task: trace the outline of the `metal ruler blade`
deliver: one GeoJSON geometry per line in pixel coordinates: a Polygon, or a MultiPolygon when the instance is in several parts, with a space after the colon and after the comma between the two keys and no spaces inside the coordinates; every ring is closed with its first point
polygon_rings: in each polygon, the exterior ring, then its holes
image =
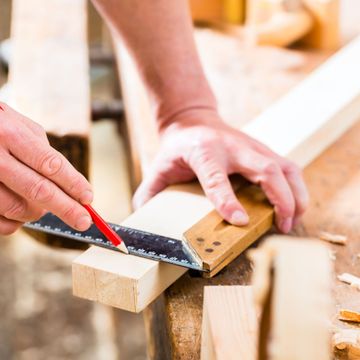
{"type": "MultiPolygon", "coordinates": [[[[130,254],[150,259],[164,262],[200,271],[204,271],[197,259],[185,242],[179,240],[157,235],[151,233],[114,224],[108,223],[114,230],[125,242],[130,254]]],[[[98,229],[94,224],[86,232],[78,232],[67,225],[52,213],[48,213],[37,221],[24,224],[24,228],[61,237],[67,238],[86,243],[99,246],[116,251],[120,251],[116,247],[112,245],[98,229]]]]}

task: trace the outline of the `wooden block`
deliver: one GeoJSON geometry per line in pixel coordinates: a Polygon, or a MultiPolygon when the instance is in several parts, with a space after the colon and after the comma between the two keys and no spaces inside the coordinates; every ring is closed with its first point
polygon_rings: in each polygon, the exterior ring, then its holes
{"type": "MultiPolygon", "coordinates": [[[[305,166],[319,154],[358,119],[360,115],[360,73],[357,66],[360,61],[360,39],[358,38],[311,74],[307,79],[263,113],[242,129],[257,139],[266,143],[272,149],[296,162],[301,166],[305,166]]],[[[204,197],[198,185],[180,185],[160,194],[155,197],[142,209],[132,215],[129,226],[155,232],[160,234],[182,239],[184,233],[212,210],[212,206],[204,197]]],[[[87,262],[85,253],[81,262],[92,269],[92,255],[87,262]]],[[[124,278],[123,274],[117,272],[117,278],[120,284],[124,278]]],[[[139,292],[138,284],[142,282],[138,278],[133,291],[139,292]]],[[[86,294],[76,290],[76,294],[86,298],[86,294]]],[[[78,271],[73,271],[73,277],[82,276],[78,271]]],[[[249,229],[249,233],[258,231],[256,226],[249,229]]],[[[148,300],[149,303],[157,294],[153,294],[148,300]]],[[[154,267],[160,266],[157,262],[152,262],[154,267]]],[[[120,262],[123,255],[117,254],[120,262]]],[[[121,308],[121,302],[116,305],[121,308]]],[[[163,279],[159,278],[160,284],[163,279]]]]}
{"type": "Polygon", "coordinates": [[[312,30],[303,38],[301,42],[317,49],[328,50],[335,50],[339,48],[340,44],[340,0],[302,0],[306,8],[312,15],[314,22],[312,30]]]}
{"type": "Polygon", "coordinates": [[[257,356],[257,343],[258,319],[253,296],[253,290],[251,286],[206,286],[204,289],[204,301],[203,312],[201,356],[201,360],[256,360],[257,356]]]}
{"type": "Polygon", "coordinates": [[[119,307],[125,310],[133,312],[140,312],[173,282],[174,278],[178,278],[184,273],[184,269],[179,267],[162,264],[158,266],[153,266],[153,261],[140,258],[126,257],[119,259],[116,252],[91,247],[88,251],[77,257],[73,264],[73,272],[78,276],[73,276],[73,294],[97,302],[114,307],[119,307]],[[88,265],[88,258],[91,258],[92,265],[91,269],[88,265]],[[118,274],[123,274],[120,280],[118,274]]]}
{"type": "Polygon", "coordinates": [[[328,248],[317,240],[309,238],[298,238],[286,236],[272,236],[266,240],[260,248],[252,251],[251,255],[254,262],[253,284],[256,303],[263,309],[260,326],[260,339],[259,360],[281,360],[285,359],[300,360],[330,360],[330,321],[333,310],[331,287],[332,279],[332,266],[328,254],[328,248]]]}
{"type": "Polygon", "coordinates": [[[15,109],[36,121],[46,129],[51,144],[65,155],[77,169],[87,176],[88,172],[88,141],[90,122],[89,66],[87,40],[87,27],[86,0],[56,0],[52,1],[30,0],[14,0],[12,11],[12,26],[11,33],[13,54],[9,72],[9,81],[11,89],[11,104],[15,109]]]}
{"type": "MultiPolygon", "coordinates": [[[[92,247],[73,261],[73,293],[77,296],[134,312],[140,312],[161,293],[178,278],[186,272],[185,268],[132,256],[119,257],[119,253],[109,250],[92,247]],[[123,296],[117,296],[120,288],[123,296]]],[[[194,220],[199,220],[203,214],[209,212],[212,207],[210,203],[203,195],[197,184],[191,184],[173,186],[165,191],[160,193],[142,207],[127,218],[121,225],[132,227],[170,237],[181,239],[184,232],[192,225],[194,220]],[[160,213],[164,207],[170,209],[162,217],[162,221],[158,221],[160,213]]]]}

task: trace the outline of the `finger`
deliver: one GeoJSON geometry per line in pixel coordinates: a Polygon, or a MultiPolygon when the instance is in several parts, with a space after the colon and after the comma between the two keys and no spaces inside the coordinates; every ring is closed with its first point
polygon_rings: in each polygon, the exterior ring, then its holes
{"type": "Polygon", "coordinates": [[[282,170],[292,191],[293,195],[295,199],[295,211],[294,220],[297,222],[299,218],[303,215],[308,205],[309,201],[309,196],[302,174],[301,170],[294,164],[286,161],[282,166],[282,170]]]}
{"type": "Polygon", "coordinates": [[[161,173],[157,174],[153,173],[145,178],[136,191],[133,197],[133,205],[134,209],[137,209],[144,205],[148,201],[158,193],[163,190],[169,185],[166,180],[166,176],[163,176],[161,173]]]}
{"type": "Polygon", "coordinates": [[[308,205],[309,201],[309,195],[303,178],[301,169],[294,163],[282,157],[274,152],[269,148],[261,144],[258,144],[257,149],[264,155],[271,158],[275,161],[279,163],[281,168],[290,187],[294,197],[295,201],[295,209],[294,222],[298,222],[300,217],[305,211],[308,205]]]}
{"type": "Polygon", "coordinates": [[[29,203],[9,189],[0,183],[0,215],[7,219],[16,221],[20,222],[24,222],[36,220],[43,215],[43,210],[29,205],[29,203]]]}
{"type": "Polygon", "coordinates": [[[18,161],[8,154],[5,153],[0,156],[0,171],[4,184],[13,191],[25,199],[35,207],[44,208],[53,213],[60,218],[70,226],[81,231],[86,230],[91,224],[91,219],[86,209],[65,193],[53,183],[39,174],[18,161]]]}
{"type": "Polygon", "coordinates": [[[193,163],[190,164],[193,170],[196,174],[206,195],[213,204],[215,208],[222,218],[232,224],[240,226],[248,224],[249,218],[245,210],[236,197],[226,172],[222,167],[222,165],[215,160],[210,158],[206,161],[202,161],[201,156],[197,159],[194,159],[193,163]]]}
{"type": "Polygon", "coordinates": [[[295,202],[293,194],[289,185],[281,169],[280,165],[270,158],[268,158],[256,153],[253,153],[249,156],[245,157],[240,155],[237,160],[236,167],[237,171],[251,181],[260,184],[268,199],[274,206],[276,217],[276,223],[279,230],[285,233],[289,232],[292,228],[295,211],[295,202]]]}
{"type": "Polygon", "coordinates": [[[279,163],[290,187],[292,191],[295,201],[295,220],[297,221],[305,211],[308,205],[309,201],[309,197],[306,185],[303,178],[301,169],[294,163],[282,157],[271,150],[271,149],[260,143],[256,142],[255,144],[257,151],[264,155],[273,159],[279,163]]]}
{"type": "Polygon", "coordinates": [[[84,204],[92,203],[93,195],[90,185],[84,176],[77,171],[67,160],[64,156],[54,149],[47,143],[43,141],[39,141],[37,137],[31,136],[28,131],[18,131],[16,134],[12,134],[9,144],[9,149],[12,155],[32,169],[52,181],[74,199],[84,204]]]}
{"type": "Polygon", "coordinates": [[[3,235],[9,235],[13,233],[23,225],[23,223],[7,219],[1,216],[0,217],[0,234],[3,235]]]}

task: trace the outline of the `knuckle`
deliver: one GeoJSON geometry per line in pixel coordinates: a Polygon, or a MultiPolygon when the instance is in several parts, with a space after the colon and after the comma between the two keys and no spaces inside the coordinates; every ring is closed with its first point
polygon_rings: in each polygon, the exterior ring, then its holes
{"type": "Polygon", "coordinates": [[[67,191],[71,194],[77,193],[75,194],[81,194],[82,191],[87,189],[88,188],[85,178],[82,177],[82,175],[80,175],[73,181],[72,182],[69,187],[67,191]]]}
{"type": "Polygon", "coordinates": [[[4,123],[1,124],[0,131],[0,138],[7,141],[8,143],[11,142],[12,142],[17,139],[18,134],[15,127],[14,126],[10,126],[9,124],[4,122],[4,123]]]}
{"type": "Polygon", "coordinates": [[[13,202],[13,203],[7,210],[4,214],[5,217],[11,219],[18,219],[23,218],[27,208],[25,201],[19,201],[17,200],[13,202]]]}
{"type": "Polygon", "coordinates": [[[284,166],[283,167],[283,172],[287,175],[300,175],[302,172],[298,166],[294,163],[290,162],[286,162],[284,166]]]}
{"type": "Polygon", "coordinates": [[[38,135],[42,137],[46,137],[47,138],[46,132],[42,126],[35,122],[34,121],[32,126],[34,131],[37,135],[38,135]]]}
{"type": "Polygon", "coordinates": [[[39,168],[40,172],[46,176],[54,176],[61,172],[61,171],[63,167],[63,160],[61,156],[57,153],[52,150],[50,150],[40,159],[39,168]]]}
{"type": "Polygon", "coordinates": [[[76,217],[77,215],[77,209],[76,205],[71,205],[64,210],[62,215],[64,219],[72,219],[76,217]]]}
{"type": "Polygon", "coordinates": [[[41,203],[45,203],[49,202],[53,199],[54,195],[54,189],[49,182],[45,179],[40,179],[39,181],[35,182],[31,185],[26,193],[27,193],[27,198],[28,198],[32,201],[40,202],[41,203]]]}
{"type": "Polygon", "coordinates": [[[213,159],[214,155],[214,147],[217,143],[217,136],[215,135],[210,135],[203,139],[199,140],[198,140],[193,144],[192,151],[190,155],[189,162],[195,164],[200,164],[205,163],[213,159]]]}
{"type": "Polygon", "coordinates": [[[4,111],[8,111],[9,110],[9,106],[5,103],[1,101],[0,102],[0,106],[3,110],[4,111]]]}
{"type": "Polygon", "coordinates": [[[226,180],[225,176],[222,172],[215,170],[215,171],[209,174],[207,180],[206,185],[209,190],[212,190],[217,189],[224,184],[226,180]]]}
{"type": "Polygon", "coordinates": [[[218,198],[220,199],[217,199],[215,204],[217,209],[220,213],[220,214],[224,214],[227,211],[228,207],[227,201],[223,198],[218,198]]]}
{"type": "Polygon", "coordinates": [[[278,174],[280,169],[278,164],[274,161],[269,161],[265,163],[263,167],[263,173],[265,176],[266,177],[271,177],[278,174]]]}

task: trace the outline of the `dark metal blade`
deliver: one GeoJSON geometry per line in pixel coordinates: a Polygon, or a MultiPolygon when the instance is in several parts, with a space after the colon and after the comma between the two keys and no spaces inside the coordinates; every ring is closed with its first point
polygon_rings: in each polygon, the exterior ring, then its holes
{"type": "MultiPolygon", "coordinates": [[[[202,267],[198,262],[196,258],[188,247],[183,241],[162,236],[143,231],[109,223],[109,224],[124,241],[128,249],[130,254],[176,265],[200,271],[204,271],[202,267]]],[[[48,213],[37,221],[25,224],[24,227],[28,229],[71,239],[82,242],[107,248],[112,250],[119,251],[116,247],[112,245],[98,229],[94,224],[86,232],[80,232],[73,229],[67,225],[54,215],[50,213],[48,213]]]]}

